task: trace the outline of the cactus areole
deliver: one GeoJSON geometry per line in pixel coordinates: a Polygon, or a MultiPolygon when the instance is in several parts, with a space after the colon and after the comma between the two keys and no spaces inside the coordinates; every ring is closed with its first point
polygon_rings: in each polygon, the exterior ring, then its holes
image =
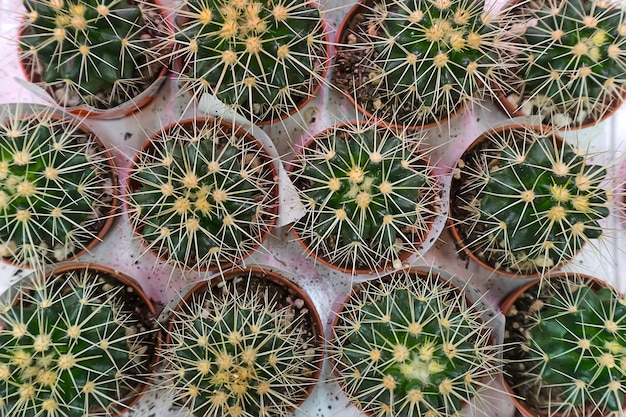
{"type": "Polygon", "coordinates": [[[609,215],[609,205],[604,187],[607,173],[603,166],[590,164],[586,153],[567,144],[559,137],[543,129],[512,125],[489,131],[479,137],[462,156],[455,171],[451,191],[451,229],[458,243],[468,255],[489,268],[515,276],[530,275],[545,272],[558,266],[574,257],[584,244],[602,235],[603,231],[599,222],[609,215]]]}
{"type": "Polygon", "coordinates": [[[595,278],[570,273],[556,275],[540,283],[535,281],[510,294],[501,307],[506,316],[505,344],[511,348],[505,351],[505,378],[510,388],[517,397],[516,404],[526,416],[533,415],[566,417],[581,416],[619,415],[626,407],[626,298],[608,285],[595,278]]]}
{"type": "Polygon", "coordinates": [[[140,287],[130,278],[104,267],[86,264],[76,264],[55,269],[47,278],[37,275],[19,283],[2,297],[0,304],[0,415],[5,416],[24,416],[107,417],[118,416],[132,406],[147,388],[157,342],[154,321],[155,309],[140,287]]]}

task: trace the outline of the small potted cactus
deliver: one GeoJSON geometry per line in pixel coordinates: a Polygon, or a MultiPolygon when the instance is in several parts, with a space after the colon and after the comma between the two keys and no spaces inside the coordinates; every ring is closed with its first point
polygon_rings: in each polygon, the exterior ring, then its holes
{"type": "Polygon", "coordinates": [[[414,269],[396,272],[386,277],[358,285],[340,307],[335,320],[329,345],[330,355],[338,381],[352,403],[369,416],[428,416],[437,417],[458,416],[468,404],[478,409],[488,394],[483,389],[500,371],[499,349],[493,342],[491,325],[494,316],[484,304],[467,300],[468,287],[458,288],[447,274],[433,269],[423,270],[414,269]]]}
{"type": "Polygon", "coordinates": [[[349,11],[338,31],[337,46],[333,83],[353,101],[361,111],[391,123],[419,128],[442,123],[457,113],[466,104],[480,98],[493,81],[492,78],[501,72],[493,70],[501,63],[502,32],[481,0],[392,0],[388,1],[368,0],[356,5],[349,11]]]}
{"type": "Polygon", "coordinates": [[[190,92],[200,101],[204,95],[215,96],[225,104],[233,108],[254,123],[264,124],[284,118],[298,111],[316,94],[323,82],[329,62],[329,45],[326,26],[321,18],[319,9],[311,2],[285,2],[281,0],[270,0],[263,2],[248,0],[218,0],[211,2],[196,0],[186,0],[177,14],[177,26],[174,39],[174,60],[183,92],[190,92]]]}
{"type": "Polygon", "coordinates": [[[278,211],[278,194],[277,175],[273,160],[258,141],[252,135],[229,123],[216,119],[185,119],[167,126],[151,137],[136,155],[127,182],[127,205],[131,222],[136,233],[147,247],[160,258],[178,267],[200,271],[225,268],[241,261],[260,246],[274,225],[278,211]]]}
{"type": "Polygon", "coordinates": [[[576,0],[568,1],[542,0],[517,2],[506,10],[504,19],[517,35],[513,41],[519,53],[513,55],[511,77],[507,82],[500,100],[511,115],[518,116],[523,115],[538,116],[543,123],[559,127],[580,128],[592,125],[612,114],[622,102],[626,93],[626,55],[622,48],[626,40],[626,22],[623,11],[617,2],[576,0]]]}
{"type": "Polygon", "coordinates": [[[560,266],[574,257],[584,244],[603,235],[604,231],[600,222],[610,214],[610,206],[606,188],[607,171],[604,166],[591,164],[586,153],[569,145],[548,129],[516,125],[511,125],[488,131],[475,140],[458,161],[451,187],[451,210],[450,229],[457,245],[461,247],[464,253],[482,265],[503,275],[524,277],[541,274],[560,266]]]}
{"type": "Polygon", "coordinates": [[[252,416],[282,417],[293,411],[307,398],[317,381],[321,370],[323,355],[323,331],[322,324],[313,304],[306,294],[294,283],[277,272],[265,268],[254,267],[227,271],[211,280],[198,283],[170,310],[165,341],[160,352],[166,367],[164,371],[174,393],[175,403],[181,405],[194,417],[227,416],[231,417],[252,416]]]}
{"type": "Polygon", "coordinates": [[[435,220],[442,214],[437,180],[426,155],[420,149],[423,136],[419,133],[407,131],[399,132],[382,124],[362,122],[351,122],[334,126],[318,134],[302,147],[293,163],[290,175],[299,195],[305,214],[294,223],[292,228],[302,246],[320,262],[348,273],[366,273],[401,267],[404,260],[412,254],[421,254],[435,238],[431,234],[435,220]]]}
{"type": "Polygon", "coordinates": [[[58,104],[77,114],[106,118],[121,117],[148,103],[166,77],[167,63],[164,59],[169,47],[165,39],[168,32],[167,23],[157,2],[142,0],[23,0],[25,11],[19,37],[20,59],[28,80],[44,88],[58,104]]]}
{"type": "Polygon", "coordinates": [[[18,266],[34,268],[80,256],[98,242],[111,225],[117,204],[117,176],[111,157],[95,134],[71,117],[57,113],[52,108],[24,105],[2,107],[0,115],[3,121],[0,127],[0,253],[2,259],[18,266]]]}
{"type": "Polygon", "coordinates": [[[55,270],[45,277],[37,273],[13,286],[0,300],[0,412],[4,416],[49,416],[82,417],[87,415],[97,417],[118,416],[132,406],[147,388],[157,342],[155,309],[136,282],[129,277],[101,266],[85,264],[70,264],[55,270]]]}
{"type": "Polygon", "coordinates": [[[614,289],[599,279],[577,274],[556,274],[541,281],[535,280],[513,292],[506,298],[501,307],[506,316],[505,345],[505,380],[517,407],[525,417],[546,416],[563,417],[621,415],[626,405],[626,299],[614,289]]]}

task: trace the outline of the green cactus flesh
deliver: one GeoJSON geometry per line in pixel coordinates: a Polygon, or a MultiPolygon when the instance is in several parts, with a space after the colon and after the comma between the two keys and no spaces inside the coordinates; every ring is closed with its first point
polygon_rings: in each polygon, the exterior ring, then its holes
{"type": "Polygon", "coordinates": [[[132,187],[129,199],[133,212],[131,218],[138,232],[149,247],[161,257],[182,267],[205,269],[239,261],[260,244],[275,220],[277,187],[271,159],[255,140],[217,122],[203,122],[184,121],[166,128],[157,135],[145,152],[139,153],[131,174],[132,187]]]}
{"type": "Polygon", "coordinates": [[[522,98],[533,97],[538,110],[549,123],[555,113],[567,114],[570,118],[567,123],[578,125],[585,123],[590,118],[599,119],[613,100],[621,101],[626,89],[626,56],[623,50],[626,39],[626,28],[623,9],[597,1],[574,0],[558,2],[543,2],[540,8],[529,7],[528,15],[521,14],[524,19],[536,19],[536,24],[529,24],[522,38],[527,45],[523,48],[518,73],[522,98]]]}
{"type": "Polygon", "coordinates": [[[515,308],[507,313],[507,328],[513,348],[508,354],[511,384],[523,395],[528,395],[527,401],[536,409],[548,409],[550,414],[562,411],[566,415],[591,415],[594,409],[618,413],[626,406],[626,299],[609,288],[596,289],[592,284],[581,279],[560,278],[557,282],[540,291],[536,286],[527,291],[527,296],[516,303],[515,308]]]}
{"type": "Polygon", "coordinates": [[[609,215],[607,196],[602,184],[606,179],[606,169],[599,165],[589,165],[585,154],[549,136],[530,130],[514,129],[492,134],[481,149],[471,151],[469,161],[465,158],[460,177],[472,179],[456,181],[455,189],[466,204],[452,204],[454,216],[469,224],[467,235],[462,237],[469,250],[479,253],[489,265],[515,273],[532,273],[548,270],[575,256],[585,243],[602,235],[602,228],[599,221],[609,215]]]}
{"type": "Polygon", "coordinates": [[[414,415],[438,417],[458,415],[462,407],[473,398],[480,396],[479,389],[495,368],[494,348],[491,344],[490,333],[475,306],[469,306],[462,293],[442,281],[434,274],[417,276],[411,273],[402,273],[387,281],[368,283],[357,289],[339,313],[331,346],[331,356],[336,362],[340,385],[367,415],[409,417],[414,415]]]}
{"type": "Polygon", "coordinates": [[[321,348],[311,329],[311,316],[304,309],[312,308],[293,296],[286,295],[284,288],[267,282],[261,275],[253,272],[250,276],[224,281],[225,286],[195,293],[181,309],[173,312],[169,333],[172,341],[165,346],[166,358],[177,401],[197,417],[233,417],[284,416],[308,396],[308,391],[314,383],[321,348]]]}
{"type": "Polygon", "coordinates": [[[308,148],[304,148],[296,163],[299,167],[291,174],[307,212],[293,227],[311,251],[332,263],[345,268],[367,268],[375,270],[400,262],[400,258],[408,252],[416,251],[429,231],[438,209],[436,185],[434,177],[423,154],[419,153],[418,142],[414,136],[400,135],[390,130],[372,125],[365,127],[346,126],[333,127],[317,138],[308,148]]]}
{"type": "Polygon", "coordinates": [[[39,279],[32,285],[26,284],[18,290],[19,299],[15,304],[7,296],[0,307],[0,413],[4,416],[49,416],[84,417],[87,413],[91,416],[110,416],[124,408],[123,404],[144,382],[147,369],[146,355],[150,350],[150,336],[133,311],[135,307],[124,304],[126,287],[97,273],[85,271],[61,273],[45,284],[39,279]]]}
{"type": "Polygon", "coordinates": [[[358,102],[371,112],[388,120],[405,124],[417,125],[431,123],[447,118],[454,114],[464,102],[470,100],[479,93],[481,86],[488,85],[493,74],[493,69],[499,61],[497,48],[501,36],[498,27],[485,13],[483,1],[447,0],[393,0],[364,13],[364,20],[361,24],[362,39],[358,38],[360,32],[356,31],[357,37],[356,44],[343,46],[339,56],[349,56],[354,49],[371,48],[366,58],[355,67],[341,68],[343,59],[338,59],[340,74],[344,69],[347,73],[343,76],[353,81],[344,87],[350,95],[356,94],[358,102]],[[363,71],[364,80],[356,80],[354,75],[363,71]]]}
{"type": "Polygon", "coordinates": [[[32,266],[63,260],[82,249],[94,239],[113,209],[113,175],[108,157],[91,135],[83,131],[69,121],[42,114],[22,119],[18,117],[0,127],[0,241],[2,245],[2,256],[16,263],[32,266]]]}
{"type": "MultiPolygon", "coordinates": [[[[80,0],[75,2],[62,0],[23,0],[27,12],[20,44],[23,57],[32,59],[32,70],[42,75],[40,80],[45,86],[64,87],[66,94],[73,90],[81,99],[80,103],[72,101],[69,95],[54,97],[63,105],[87,104],[101,108],[114,106],[132,98],[153,81],[160,69],[158,64],[156,71],[152,61],[159,57],[154,49],[156,26],[148,20],[144,10],[153,7],[146,4],[141,7],[131,0],[115,1],[80,0]]],[[[153,10],[150,17],[159,16],[153,10]]]]}
{"type": "Polygon", "coordinates": [[[325,27],[322,23],[319,10],[308,2],[286,2],[275,0],[257,2],[250,0],[189,0],[185,2],[186,8],[180,12],[181,27],[175,39],[179,46],[177,54],[182,66],[181,80],[185,88],[199,96],[205,93],[214,95],[255,122],[281,118],[296,110],[299,104],[311,96],[321,80],[328,58],[325,27]]]}

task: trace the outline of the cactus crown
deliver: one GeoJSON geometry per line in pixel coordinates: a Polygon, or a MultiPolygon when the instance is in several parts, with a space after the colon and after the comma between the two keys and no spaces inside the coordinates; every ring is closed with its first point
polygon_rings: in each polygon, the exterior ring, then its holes
{"type": "Polygon", "coordinates": [[[467,301],[464,294],[432,270],[427,273],[403,271],[379,280],[365,283],[356,289],[339,311],[330,344],[331,357],[335,362],[339,381],[345,391],[366,414],[373,416],[407,416],[416,415],[432,417],[456,416],[470,399],[481,396],[480,387],[496,372],[498,361],[491,339],[491,330],[483,320],[485,311],[467,301]]]}
{"type": "Polygon", "coordinates": [[[110,108],[132,99],[154,81],[164,65],[159,59],[163,45],[157,38],[163,37],[166,30],[165,22],[157,6],[141,0],[23,0],[26,13],[20,41],[21,56],[32,81],[42,84],[52,93],[56,101],[65,106],[89,105],[98,108],[110,108]]]}
{"type": "Polygon", "coordinates": [[[112,199],[117,184],[110,157],[95,136],[70,119],[57,118],[51,109],[46,109],[27,115],[18,111],[8,116],[8,121],[0,126],[0,233],[1,255],[14,263],[32,267],[66,259],[83,249],[94,240],[114,210],[115,203],[112,199]]]}
{"type": "Polygon", "coordinates": [[[494,268],[514,273],[530,274],[546,271],[572,258],[585,242],[602,236],[602,229],[598,222],[609,215],[608,195],[602,185],[606,179],[606,169],[599,165],[590,165],[586,153],[572,147],[555,135],[523,126],[514,126],[487,132],[482,142],[477,141],[463,157],[458,166],[458,178],[453,180],[453,195],[458,194],[462,202],[451,205],[453,218],[457,220],[457,227],[466,248],[494,268]]]}
{"type": "Polygon", "coordinates": [[[332,127],[318,135],[298,156],[291,174],[307,213],[295,223],[294,229],[311,252],[334,265],[350,270],[360,269],[379,270],[389,266],[400,267],[402,258],[410,252],[416,252],[430,229],[439,209],[436,181],[426,158],[419,148],[422,138],[418,133],[406,132],[398,133],[381,125],[371,124],[354,125],[346,124],[332,127]]]}
{"type": "Polygon", "coordinates": [[[422,125],[440,121],[453,115],[463,103],[474,98],[481,88],[489,85],[494,74],[493,69],[499,63],[498,52],[501,35],[498,25],[486,14],[483,0],[393,0],[379,2],[366,13],[354,34],[348,35],[347,42],[354,45],[342,45],[337,61],[339,66],[334,77],[339,86],[351,94],[355,94],[356,101],[371,113],[396,123],[422,125]],[[365,55],[354,54],[355,50],[365,55]]]}
{"type": "Polygon", "coordinates": [[[125,286],[98,271],[83,269],[56,274],[46,279],[34,278],[32,282],[21,284],[16,291],[17,298],[9,297],[7,292],[0,306],[0,413],[4,416],[50,416],[83,417],[87,411],[90,416],[116,416],[141,390],[142,383],[145,387],[149,355],[153,351],[152,340],[155,333],[141,321],[129,301],[134,299],[125,286]]]}
{"type": "Polygon", "coordinates": [[[626,299],[614,290],[606,287],[599,288],[598,284],[578,275],[570,275],[551,279],[546,283],[536,285],[527,290],[507,313],[507,328],[512,348],[504,353],[509,362],[507,366],[512,385],[517,393],[526,397],[526,401],[534,408],[545,411],[550,415],[563,415],[567,416],[594,415],[595,410],[619,413],[626,404],[626,299]]]}
{"type": "Polygon", "coordinates": [[[177,32],[175,58],[179,61],[183,90],[189,90],[197,96],[204,94],[215,95],[226,104],[232,106],[255,123],[284,117],[294,112],[298,106],[311,96],[322,81],[328,59],[326,29],[321,20],[319,11],[310,1],[296,1],[270,0],[262,2],[251,0],[184,0],[184,7],[179,13],[180,28],[177,32]]]}
{"type": "Polygon", "coordinates": [[[129,179],[128,201],[131,208],[131,221],[144,242],[159,256],[178,266],[203,270],[238,262],[260,245],[275,221],[277,210],[277,194],[276,175],[272,160],[256,140],[228,123],[208,119],[199,121],[187,120],[174,123],[157,133],[137,155],[129,179]]]}
{"type": "Polygon", "coordinates": [[[626,43],[626,23],[624,19],[624,10],[609,2],[576,0],[566,1],[545,0],[538,2],[522,2],[510,11],[513,23],[525,25],[525,32],[522,36],[522,46],[515,80],[512,84],[517,105],[526,113],[541,115],[544,122],[558,125],[579,126],[591,120],[599,120],[616,102],[621,102],[626,92],[626,53],[623,48],[626,43]]]}
{"type": "Polygon", "coordinates": [[[313,307],[287,293],[284,287],[271,283],[258,272],[244,272],[209,289],[204,285],[182,304],[182,308],[173,311],[168,332],[169,341],[164,345],[163,356],[166,360],[177,403],[182,404],[196,417],[209,416],[250,417],[263,416],[284,416],[305,399],[316,381],[322,349],[320,342],[311,329],[313,307]]]}

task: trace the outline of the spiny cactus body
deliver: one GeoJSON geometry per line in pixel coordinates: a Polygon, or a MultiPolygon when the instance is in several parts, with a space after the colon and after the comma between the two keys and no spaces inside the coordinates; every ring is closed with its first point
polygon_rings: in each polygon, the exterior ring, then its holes
{"type": "Polygon", "coordinates": [[[369,416],[418,416],[439,417],[460,415],[461,408],[473,398],[475,406],[480,407],[481,388],[498,370],[497,348],[492,344],[491,331],[484,319],[485,310],[467,301],[464,293],[433,271],[403,271],[382,279],[368,282],[356,288],[337,314],[330,347],[340,385],[356,405],[369,416]]]}
{"type": "Polygon", "coordinates": [[[131,220],[137,232],[150,250],[174,265],[197,270],[213,269],[240,261],[260,245],[269,232],[276,218],[278,189],[273,162],[259,143],[250,135],[227,123],[211,119],[180,121],[166,127],[154,136],[137,155],[129,179],[128,202],[131,212],[131,220]]]}
{"type": "Polygon", "coordinates": [[[237,271],[225,279],[218,277],[215,283],[200,283],[172,313],[163,355],[177,403],[182,404],[195,417],[228,417],[286,416],[306,398],[318,378],[322,353],[321,326],[310,300],[279,284],[259,270],[237,271]]]}
{"type": "Polygon", "coordinates": [[[254,122],[265,122],[286,117],[311,97],[322,83],[329,58],[326,29],[321,19],[319,10],[310,1],[294,1],[270,0],[263,2],[251,0],[186,0],[178,13],[179,27],[175,36],[176,48],[174,58],[180,67],[180,79],[184,91],[190,91],[198,97],[207,94],[213,95],[226,104],[233,107],[254,122]]]}
{"type": "Polygon", "coordinates": [[[590,164],[586,153],[567,144],[551,133],[522,126],[510,126],[487,132],[472,145],[459,162],[452,185],[452,215],[460,244],[478,259],[493,268],[512,274],[532,274],[545,272],[572,258],[582,248],[583,244],[602,235],[603,231],[599,221],[608,216],[610,211],[605,186],[607,172],[603,166],[590,164]]]}
{"type": "Polygon", "coordinates": [[[165,36],[167,27],[159,8],[153,3],[141,0],[79,0],[75,1],[57,0],[23,0],[26,11],[20,39],[21,58],[30,80],[45,87],[59,104],[70,107],[86,105],[98,108],[110,108],[133,99],[155,81],[166,65],[160,60],[166,44],[157,38],[165,36]]]}
{"type": "Polygon", "coordinates": [[[147,318],[139,316],[135,309],[149,310],[146,303],[134,305],[138,298],[135,289],[116,280],[105,272],[87,267],[54,273],[45,280],[35,276],[32,282],[22,283],[15,293],[5,295],[0,306],[0,414],[4,416],[58,416],[73,417],[117,415],[145,389],[154,333],[147,318]]]}
{"type": "Polygon", "coordinates": [[[507,12],[512,24],[523,28],[519,40],[520,53],[516,58],[515,78],[509,83],[512,88],[508,98],[516,110],[525,114],[540,115],[543,122],[557,126],[576,127],[599,120],[622,102],[626,91],[626,25],[624,10],[611,2],[578,0],[568,1],[543,0],[538,2],[523,1],[507,12]]]}
{"type": "Polygon", "coordinates": [[[515,393],[523,397],[530,408],[548,416],[570,416],[620,414],[626,404],[626,299],[615,291],[585,277],[570,274],[553,278],[546,282],[530,286],[506,313],[506,331],[505,342],[512,347],[505,352],[507,379],[515,393]]]}
{"type": "Polygon", "coordinates": [[[334,77],[335,83],[368,112],[388,121],[400,124],[421,126],[442,121],[456,113],[466,102],[475,100],[493,80],[494,68],[500,63],[501,33],[497,23],[493,22],[484,7],[484,2],[479,0],[394,0],[368,3],[357,6],[361,12],[348,16],[355,21],[340,35],[336,70],[334,77]]]}
{"type": "Polygon", "coordinates": [[[401,267],[402,260],[419,249],[440,209],[436,180],[426,158],[419,148],[422,137],[418,134],[407,132],[400,133],[379,124],[339,124],[316,136],[297,156],[291,175],[306,211],[305,215],[292,226],[305,247],[319,258],[339,268],[350,271],[361,270],[381,270],[387,267],[401,267]]]}
{"type": "Polygon", "coordinates": [[[0,127],[0,238],[1,256],[18,265],[33,267],[64,260],[78,254],[96,240],[98,235],[107,229],[115,208],[113,197],[116,193],[117,178],[113,170],[111,158],[95,135],[71,119],[61,118],[48,108],[35,110],[32,114],[25,110],[9,110],[5,108],[1,111],[8,119],[0,127]]]}

